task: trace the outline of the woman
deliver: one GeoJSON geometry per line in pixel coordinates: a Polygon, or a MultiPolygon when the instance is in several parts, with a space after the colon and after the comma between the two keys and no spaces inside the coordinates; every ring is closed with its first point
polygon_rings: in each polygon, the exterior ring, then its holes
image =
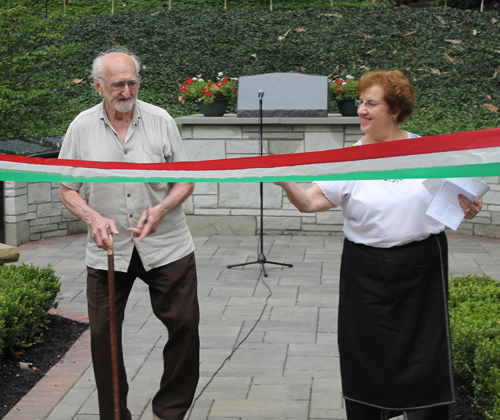
{"type": "MultiPolygon", "coordinates": [[[[301,212],[318,212],[341,206],[343,211],[345,239],[341,265],[338,337],[343,391],[348,420],[381,420],[403,414],[406,420],[447,420],[448,407],[454,400],[451,366],[451,353],[446,302],[448,269],[447,264],[447,243],[443,225],[425,214],[432,198],[422,183],[422,179],[403,180],[335,181],[316,182],[306,191],[294,183],[280,183],[289,199],[301,212]]],[[[360,96],[358,110],[363,136],[355,146],[420,137],[397,127],[411,116],[414,105],[414,93],[410,82],[401,71],[376,71],[364,74],[358,85],[360,96]]],[[[478,200],[472,202],[459,195],[459,201],[466,218],[471,219],[479,212],[482,206],[478,200]]]]}

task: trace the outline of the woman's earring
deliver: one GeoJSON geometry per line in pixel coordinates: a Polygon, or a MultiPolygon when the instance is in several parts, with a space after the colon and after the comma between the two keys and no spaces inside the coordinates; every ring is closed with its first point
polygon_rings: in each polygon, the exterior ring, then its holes
{"type": "Polygon", "coordinates": [[[396,123],[395,118],[394,116],[392,119],[393,124],[394,123],[396,123]]]}

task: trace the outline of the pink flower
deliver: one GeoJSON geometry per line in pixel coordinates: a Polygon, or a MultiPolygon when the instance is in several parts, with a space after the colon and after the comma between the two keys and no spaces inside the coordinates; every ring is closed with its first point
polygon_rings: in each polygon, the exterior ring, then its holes
{"type": "Polygon", "coordinates": [[[222,82],[218,82],[215,84],[219,87],[221,87],[223,83],[222,82]]]}

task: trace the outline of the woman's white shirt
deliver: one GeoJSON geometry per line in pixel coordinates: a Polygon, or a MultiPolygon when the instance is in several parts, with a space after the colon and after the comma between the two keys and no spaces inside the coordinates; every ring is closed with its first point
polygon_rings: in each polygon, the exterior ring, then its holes
{"type": "MultiPolygon", "coordinates": [[[[387,248],[425,239],[430,235],[438,233],[444,230],[445,226],[425,214],[433,198],[422,183],[425,179],[416,179],[392,180],[340,181],[316,181],[326,198],[333,204],[342,208],[344,219],[344,235],[353,242],[381,248],[387,248]]],[[[414,138],[419,136],[408,132],[408,138],[414,138]]],[[[356,146],[361,145],[361,141],[357,141],[356,146]]]]}

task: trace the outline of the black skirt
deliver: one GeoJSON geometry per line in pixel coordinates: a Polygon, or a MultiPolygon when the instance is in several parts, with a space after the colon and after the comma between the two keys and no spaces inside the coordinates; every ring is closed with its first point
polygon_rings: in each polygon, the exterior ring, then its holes
{"type": "Polygon", "coordinates": [[[448,254],[446,237],[443,232],[421,241],[390,248],[376,248],[351,242],[345,238],[341,266],[338,335],[343,392],[346,399],[385,409],[400,410],[413,409],[453,403],[455,398],[452,378],[451,351],[447,305],[448,271],[448,254]]]}

